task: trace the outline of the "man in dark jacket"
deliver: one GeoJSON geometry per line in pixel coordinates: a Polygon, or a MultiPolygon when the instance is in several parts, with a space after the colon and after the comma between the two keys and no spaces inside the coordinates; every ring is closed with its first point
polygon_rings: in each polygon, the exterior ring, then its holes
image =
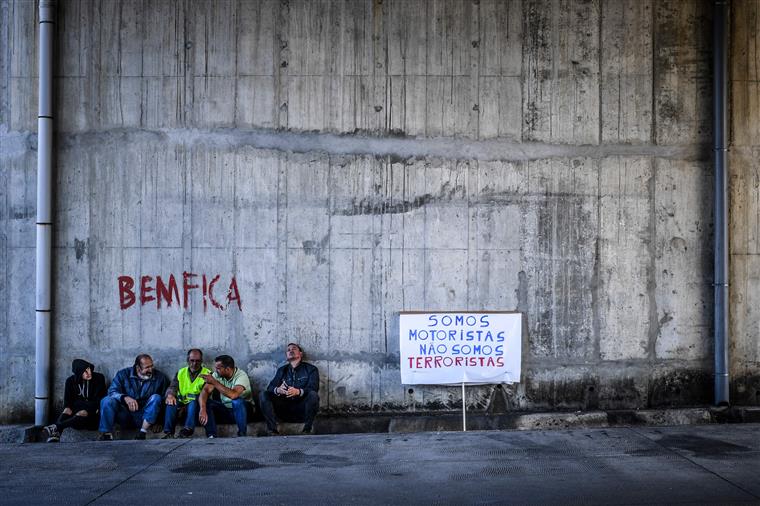
{"type": "Polygon", "coordinates": [[[123,427],[139,427],[140,429],[135,439],[146,439],[147,432],[159,417],[163,403],[163,397],[169,383],[168,378],[162,373],[155,369],[152,358],[146,354],[140,354],[136,358],[133,366],[120,370],[114,378],[108,390],[108,394],[101,402],[101,415],[99,428],[101,440],[113,440],[112,430],[116,421],[123,427]]]}
{"type": "Polygon", "coordinates": [[[266,420],[268,434],[273,435],[279,434],[277,427],[277,417],[285,421],[304,423],[302,432],[311,433],[316,415],[319,408],[319,373],[317,368],[311,364],[302,361],[304,351],[298,343],[289,343],[286,350],[286,359],[288,363],[279,368],[266,390],[261,392],[259,398],[262,413],[266,420]]]}
{"type": "Polygon", "coordinates": [[[100,402],[106,393],[105,377],[101,374],[94,372],[95,365],[81,359],[75,359],[72,363],[72,369],[73,375],[68,378],[65,383],[64,400],[64,409],[55,423],[45,427],[44,431],[47,435],[47,442],[59,442],[61,434],[65,428],[71,427],[78,430],[87,429],[93,430],[98,424],[98,414],[100,402]]]}

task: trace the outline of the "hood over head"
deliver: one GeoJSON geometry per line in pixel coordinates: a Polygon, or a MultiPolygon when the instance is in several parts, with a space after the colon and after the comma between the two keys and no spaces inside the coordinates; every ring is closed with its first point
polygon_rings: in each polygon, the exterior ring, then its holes
{"type": "Polygon", "coordinates": [[[72,371],[75,377],[77,382],[81,382],[81,377],[84,371],[89,367],[92,373],[96,367],[92,364],[82,359],[74,359],[72,363],[72,371]]]}

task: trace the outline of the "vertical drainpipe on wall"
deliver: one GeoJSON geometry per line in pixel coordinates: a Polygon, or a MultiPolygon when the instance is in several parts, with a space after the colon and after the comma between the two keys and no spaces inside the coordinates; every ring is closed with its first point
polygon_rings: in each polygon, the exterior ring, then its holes
{"type": "Polygon", "coordinates": [[[50,377],[51,333],[51,278],[53,217],[52,204],[53,109],[52,104],[52,72],[55,0],[39,0],[39,67],[38,128],[37,189],[36,250],[36,319],[35,376],[35,425],[43,425],[48,422],[50,377]]]}
{"type": "Polygon", "coordinates": [[[714,112],[714,130],[715,191],[714,301],[715,365],[715,405],[729,405],[728,338],[728,227],[727,218],[728,214],[727,171],[727,64],[728,60],[727,41],[728,0],[716,0],[714,4],[713,48],[713,61],[714,85],[713,90],[714,112]]]}

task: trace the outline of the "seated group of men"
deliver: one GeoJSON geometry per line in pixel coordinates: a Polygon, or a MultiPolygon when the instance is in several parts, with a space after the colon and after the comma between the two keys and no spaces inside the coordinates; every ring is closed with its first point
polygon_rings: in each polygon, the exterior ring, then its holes
{"type": "MultiPolygon", "coordinates": [[[[247,435],[247,424],[254,411],[253,394],[249,377],[242,369],[236,367],[233,357],[222,354],[214,359],[214,372],[204,366],[202,350],[195,348],[187,352],[187,366],[178,370],[171,383],[164,374],[155,368],[151,355],[138,354],[133,365],[118,371],[106,392],[104,375],[94,372],[94,365],[84,360],[75,359],[72,364],[72,374],[65,383],[64,408],[56,423],[44,427],[48,442],[58,442],[64,428],[94,429],[97,425],[101,440],[113,440],[113,430],[116,422],[123,428],[140,428],[135,439],[145,439],[147,433],[158,421],[164,408],[164,438],[173,438],[178,420],[182,425],[178,437],[192,437],[197,423],[204,425],[207,438],[217,437],[217,423],[236,423],[239,437],[247,435]]],[[[266,389],[259,394],[259,407],[266,422],[268,435],[279,434],[276,421],[303,422],[303,433],[311,433],[319,405],[319,372],[315,366],[303,361],[303,350],[298,343],[289,343],[285,354],[288,363],[280,367],[266,389]]]]}

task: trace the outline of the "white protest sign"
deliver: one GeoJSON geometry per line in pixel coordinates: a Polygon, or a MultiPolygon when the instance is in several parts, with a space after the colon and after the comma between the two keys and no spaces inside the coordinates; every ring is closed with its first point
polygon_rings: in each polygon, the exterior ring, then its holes
{"type": "Polygon", "coordinates": [[[519,383],[521,371],[522,317],[520,313],[494,312],[401,312],[400,317],[400,367],[402,384],[519,383]]]}

